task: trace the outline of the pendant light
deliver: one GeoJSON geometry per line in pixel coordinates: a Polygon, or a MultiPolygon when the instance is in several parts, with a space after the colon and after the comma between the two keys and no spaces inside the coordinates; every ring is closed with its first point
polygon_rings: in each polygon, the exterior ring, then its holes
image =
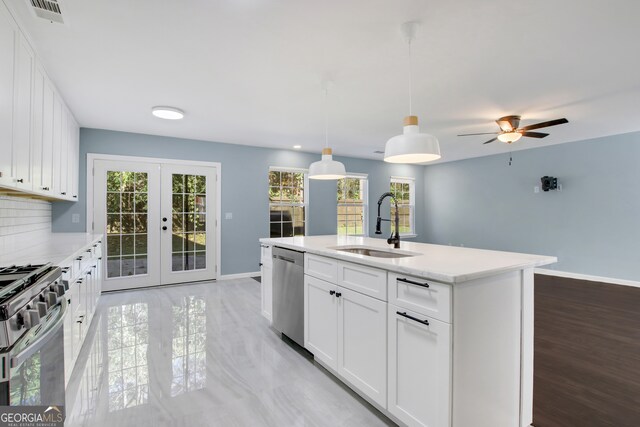
{"type": "Polygon", "coordinates": [[[341,163],[332,159],[332,150],[329,146],[328,141],[328,86],[329,82],[324,82],[323,85],[325,101],[325,147],[322,151],[322,156],[321,160],[310,164],[308,176],[310,179],[327,180],[335,180],[344,178],[346,174],[345,166],[341,163]]]}
{"type": "Polygon", "coordinates": [[[402,31],[408,43],[409,49],[409,116],[405,117],[404,124],[403,134],[393,137],[387,141],[385,148],[384,161],[391,163],[423,163],[436,160],[441,158],[438,139],[434,136],[426,133],[421,133],[419,129],[417,116],[412,115],[412,89],[413,84],[412,80],[411,57],[411,44],[415,37],[419,24],[418,22],[408,22],[402,25],[402,31]]]}

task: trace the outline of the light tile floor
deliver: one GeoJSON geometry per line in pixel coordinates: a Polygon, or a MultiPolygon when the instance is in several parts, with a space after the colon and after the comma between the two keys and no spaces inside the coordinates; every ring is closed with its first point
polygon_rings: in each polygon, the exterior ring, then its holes
{"type": "Polygon", "coordinates": [[[234,280],[157,288],[103,295],[67,390],[67,425],[74,426],[317,426],[381,426],[394,424],[340,383],[301,352],[280,338],[260,314],[260,284],[252,279],[234,280]]]}

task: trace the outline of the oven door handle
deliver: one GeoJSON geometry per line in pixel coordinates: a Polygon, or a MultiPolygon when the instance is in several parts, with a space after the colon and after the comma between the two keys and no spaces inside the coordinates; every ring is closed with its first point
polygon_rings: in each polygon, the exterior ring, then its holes
{"type": "MultiPolygon", "coordinates": [[[[15,368],[21,365],[26,360],[43,347],[49,340],[62,326],[67,313],[68,305],[66,298],[62,298],[60,304],[59,312],[55,320],[46,326],[46,329],[33,341],[27,344],[19,353],[11,355],[10,364],[11,368],[15,368]]],[[[22,341],[23,340],[32,338],[27,335],[15,345],[19,347],[22,341]]]]}

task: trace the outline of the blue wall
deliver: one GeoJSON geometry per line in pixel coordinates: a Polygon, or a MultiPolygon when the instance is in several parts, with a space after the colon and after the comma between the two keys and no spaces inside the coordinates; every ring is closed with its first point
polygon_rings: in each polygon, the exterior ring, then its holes
{"type": "Polygon", "coordinates": [[[424,221],[426,240],[436,243],[558,256],[559,262],[549,268],[578,273],[640,281],[640,132],[515,152],[512,166],[508,165],[508,154],[478,158],[429,166],[425,166],[424,221]],[[554,175],[562,186],[562,192],[555,191],[534,193],[534,186],[540,185],[540,176],[554,175]]]}
{"type": "MultiPolygon", "coordinates": [[[[320,155],[301,152],[146,135],[93,129],[80,129],[80,168],[79,199],[77,203],[58,202],[53,204],[53,232],[81,232],[86,230],[86,153],[96,153],[159,158],[218,162],[222,164],[222,218],[221,232],[222,254],[221,274],[231,274],[257,271],[259,259],[258,239],[269,235],[268,216],[268,170],[270,166],[279,166],[308,168],[311,162],[319,160],[320,155]],[[71,224],[72,213],[79,213],[81,220],[79,224],[71,224]],[[223,215],[227,212],[233,213],[233,219],[225,220],[223,215]]],[[[377,197],[389,189],[389,176],[406,176],[416,178],[416,194],[421,195],[425,193],[423,180],[424,166],[394,165],[378,161],[335,156],[352,173],[365,173],[369,175],[369,222],[370,236],[374,236],[377,197]]],[[[310,180],[309,198],[308,229],[310,235],[335,234],[337,226],[336,209],[336,183],[310,180]]],[[[416,206],[416,224],[418,237],[423,238],[424,203],[416,206]]]]}

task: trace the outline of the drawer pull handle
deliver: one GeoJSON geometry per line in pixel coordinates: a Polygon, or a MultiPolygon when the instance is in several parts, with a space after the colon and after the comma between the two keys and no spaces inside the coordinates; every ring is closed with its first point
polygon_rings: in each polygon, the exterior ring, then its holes
{"type": "Polygon", "coordinates": [[[429,325],[429,321],[427,320],[422,320],[407,314],[406,312],[401,312],[397,311],[396,313],[401,316],[415,321],[425,325],[429,325]]]}
{"type": "Polygon", "coordinates": [[[426,282],[422,283],[414,281],[404,278],[398,278],[397,281],[398,281],[415,285],[423,287],[428,288],[430,287],[428,283],[426,282]]]}

